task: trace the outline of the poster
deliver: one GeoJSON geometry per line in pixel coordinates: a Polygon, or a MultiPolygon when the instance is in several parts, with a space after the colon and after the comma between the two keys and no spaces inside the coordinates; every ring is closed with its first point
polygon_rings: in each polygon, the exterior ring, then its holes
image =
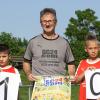
{"type": "Polygon", "coordinates": [[[31,100],[71,100],[71,82],[64,77],[66,76],[37,76],[37,81],[36,81],[33,89],[32,96],[31,100]]]}
{"type": "Polygon", "coordinates": [[[0,100],[17,100],[18,95],[19,83],[21,82],[20,77],[20,76],[21,75],[12,73],[4,72],[0,72],[0,100]]]}
{"type": "Polygon", "coordinates": [[[85,72],[86,86],[86,98],[93,99],[98,99],[96,98],[100,97],[100,69],[96,69],[94,70],[90,71],[92,70],[88,70],[85,72]]]}

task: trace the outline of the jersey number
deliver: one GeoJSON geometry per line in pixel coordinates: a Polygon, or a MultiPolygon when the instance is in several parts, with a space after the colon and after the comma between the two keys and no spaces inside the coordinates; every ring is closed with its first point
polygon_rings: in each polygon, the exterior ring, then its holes
{"type": "Polygon", "coordinates": [[[9,77],[6,77],[5,79],[0,82],[0,87],[3,83],[4,85],[4,100],[7,100],[7,93],[8,87],[9,77]]]}

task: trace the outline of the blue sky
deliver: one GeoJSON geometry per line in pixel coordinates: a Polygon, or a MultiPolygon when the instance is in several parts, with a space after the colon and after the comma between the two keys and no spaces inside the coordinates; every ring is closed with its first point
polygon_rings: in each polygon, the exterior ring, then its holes
{"type": "Polygon", "coordinates": [[[53,8],[56,10],[57,14],[58,23],[56,28],[56,32],[61,35],[64,36],[63,33],[64,33],[67,26],[69,22],[70,17],[76,17],[75,15],[75,11],[78,10],[84,10],[88,8],[90,8],[96,12],[95,14],[100,20],[100,1],[98,0],[0,0],[0,32],[7,32],[12,33],[13,36],[23,38],[30,39],[35,36],[41,33],[42,31],[40,24],[40,11],[44,8],[46,7],[53,8]]]}

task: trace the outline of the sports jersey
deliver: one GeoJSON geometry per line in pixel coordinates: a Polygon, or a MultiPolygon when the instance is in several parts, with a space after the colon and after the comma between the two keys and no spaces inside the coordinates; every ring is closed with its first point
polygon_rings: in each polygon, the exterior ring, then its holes
{"type": "MultiPolygon", "coordinates": [[[[100,69],[100,58],[95,61],[96,62],[90,63],[88,59],[87,59],[80,61],[80,63],[76,71],[76,72],[75,76],[77,80],[78,76],[82,74],[88,67],[92,67],[92,66],[98,69],[99,67],[100,69]]],[[[84,79],[80,84],[79,98],[79,100],[86,100],[86,83],[84,79]]]]}
{"type": "Polygon", "coordinates": [[[19,85],[23,83],[21,83],[20,75],[17,69],[12,66],[13,65],[7,65],[9,66],[0,67],[0,100],[13,100],[17,100],[18,96],[19,85]],[[12,94],[13,92],[13,96],[12,94]],[[6,99],[5,98],[6,96],[6,99]]]}
{"type": "MultiPolygon", "coordinates": [[[[9,66],[1,67],[0,68],[0,72],[5,72],[9,73],[18,74],[20,75],[18,70],[14,67],[11,65],[7,65],[9,66]]],[[[22,85],[21,79],[20,78],[19,84],[22,85]]]]}
{"type": "Polygon", "coordinates": [[[35,37],[30,40],[28,46],[27,45],[26,51],[24,57],[25,59],[33,61],[32,62],[32,71],[33,75],[65,75],[66,73],[66,64],[67,64],[74,61],[74,58],[69,45],[68,41],[65,41],[67,40],[60,36],[59,36],[55,39],[46,39],[46,38],[42,36],[44,35],[39,35],[35,37]]]}
{"type": "Polygon", "coordinates": [[[0,67],[0,71],[3,72],[16,73],[17,69],[16,70],[13,66],[9,65],[10,66],[0,67]]]}

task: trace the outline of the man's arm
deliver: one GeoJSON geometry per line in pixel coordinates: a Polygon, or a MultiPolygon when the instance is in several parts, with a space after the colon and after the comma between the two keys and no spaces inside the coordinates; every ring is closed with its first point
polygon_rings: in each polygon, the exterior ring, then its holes
{"type": "Polygon", "coordinates": [[[75,65],[73,64],[68,64],[68,73],[71,81],[73,82],[75,79],[74,80],[75,72],[75,65]]]}
{"type": "Polygon", "coordinates": [[[68,72],[70,76],[74,76],[75,74],[75,65],[73,64],[69,64],[68,67],[68,72]]]}
{"type": "Polygon", "coordinates": [[[33,76],[33,74],[32,73],[30,61],[29,61],[25,59],[24,60],[23,65],[23,69],[29,81],[33,81],[37,79],[33,76]]]}

